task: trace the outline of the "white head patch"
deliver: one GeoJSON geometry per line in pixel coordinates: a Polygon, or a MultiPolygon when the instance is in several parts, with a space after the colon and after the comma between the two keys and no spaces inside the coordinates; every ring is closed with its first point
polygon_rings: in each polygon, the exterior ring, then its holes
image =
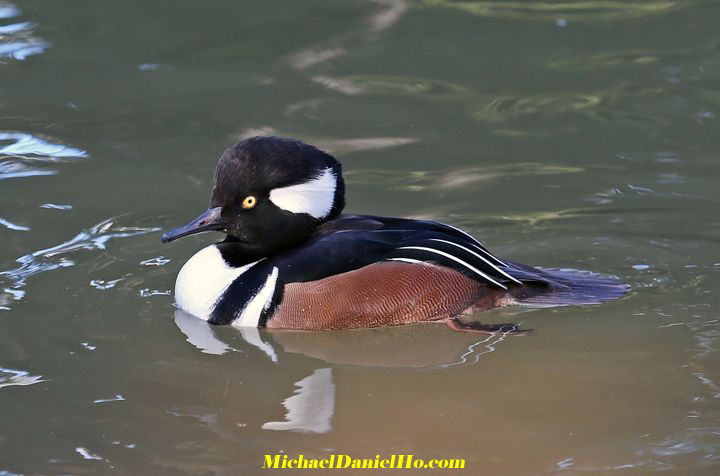
{"type": "Polygon", "coordinates": [[[337,182],[337,178],[331,168],[327,168],[321,174],[305,183],[274,189],[270,193],[269,198],[275,205],[284,210],[294,213],[306,213],[317,219],[325,218],[332,209],[337,182]]]}

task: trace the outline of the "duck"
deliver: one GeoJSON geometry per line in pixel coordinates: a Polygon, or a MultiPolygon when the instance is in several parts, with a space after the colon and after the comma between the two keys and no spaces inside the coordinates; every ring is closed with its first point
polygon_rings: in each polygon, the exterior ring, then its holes
{"type": "Polygon", "coordinates": [[[162,235],[163,244],[202,232],[221,232],[225,238],[198,251],[183,265],[177,276],[174,297],[178,308],[210,324],[273,329],[330,330],[368,328],[426,322],[446,323],[452,330],[482,333],[526,333],[515,324],[485,324],[466,315],[504,306],[546,307],[597,304],[624,296],[630,288],[614,276],[574,269],[534,267],[499,258],[469,233],[453,225],[427,220],[342,213],[345,206],[345,185],[340,162],[329,153],[295,139],[270,136],[247,137],[224,151],[215,168],[209,208],[195,219],[162,235]]]}

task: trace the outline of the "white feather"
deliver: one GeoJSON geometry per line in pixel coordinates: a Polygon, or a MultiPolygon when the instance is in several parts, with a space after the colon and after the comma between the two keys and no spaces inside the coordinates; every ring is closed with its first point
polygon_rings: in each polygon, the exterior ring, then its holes
{"type": "Polygon", "coordinates": [[[317,219],[325,218],[330,212],[333,205],[335,192],[337,185],[337,179],[331,168],[327,168],[321,174],[307,182],[291,186],[274,189],[270,192],[269,198],[275,205],[284,210],[294,213],[306,213],[317,219]]]}
{"type": "Polygon", "coordinates": [[[455,246],[464,250],[480,259],[504,276],[518,284],[522,284],[522,282],[500,269],[487,259],[486,258],[463,246],[453,242],[440,239],[432,238],[429,240],[436,241],[446,243],[455,246]]]}
{"type": "Polygon", "coordinates": [[[230,267],[224,260],[219,250],[214,244],[199,251],[185,263],[178,275],[175,288],[175,299],[177,304],[181,309],[202,319],[208,320],[217,302],[230,284],[259,261],[254,262],[238,268],[230,267]]]}
{"type": "Polygon", "coordinates": [[[471,240],[476,248],[484,254],[490,258],[496,261],[503,266],[507,266],[507,264],[502,261],[482,248],[482,243],[474,237],[468,233],[461,229],[451,225],[444,223],[441,224],[456,231],[462,234],[471,240]]]}
{"type": "Polygon", "coordinates": [[[264,284],[258,291],[248,302],[243,309],[239,317],[232,322],[232,325],[236,327],[257,327],[262,312],[269,307],[275,290],[278,276],[278,268],[274,267],[271,273],[268,275],[264,284]]]}
{"type": "Polygon", "coordinates": [[[397,249],[413,249],[425,251],[437,254],[443,256],[456,262],[464,266],[470,270],[476,273],[485,279],[491,282],[504,289],[507,289],[507,287],[493,279],[489,276],[466,262],[452,255],[442,251],[431,248],[419,246],[404,246],[397,249]]]}
{"type": "Polygon", "coordinates": [[[427,264],[420,260],[413,259],[409,258],[388,258],[389,261],[397,261],[411,263],[416,264],[414,263],[427,264]]]}

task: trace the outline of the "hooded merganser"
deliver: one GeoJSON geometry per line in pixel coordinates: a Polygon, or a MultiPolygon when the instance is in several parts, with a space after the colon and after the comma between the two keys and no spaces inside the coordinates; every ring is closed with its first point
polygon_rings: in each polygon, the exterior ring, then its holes
{"type": "Polygon", "coordinates": [[[505,327],[463,322],[456,318],[462,314],[512,304],[542,307],[598,303],[620,297],[629,289],[613,277],[580,270],[536,268],[498,259],[471,235],[450,225],[424,220],[341,214],[344,206],[344,184],[340,163],[327,153],[297,140],[274,137],[249,137],[223,152],[215,171],[210,208],[188,224],[163,234],[163,242],[206,231],[225,232],[226,238],[197,252],[182,268],[176,280],[175,297],[178,307],[213,324],[290,329],[340,329],[373,327],[425,321],[443,321],[455,329],[491,333],[505,327]]]}

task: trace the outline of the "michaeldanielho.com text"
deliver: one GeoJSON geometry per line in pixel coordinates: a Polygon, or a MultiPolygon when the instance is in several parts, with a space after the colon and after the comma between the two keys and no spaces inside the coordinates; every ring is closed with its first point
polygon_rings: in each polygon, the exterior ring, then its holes
{"type": "Polygon", "coordinates": [[[285,469],[400,469],[463,469],[465,465],[465,459],[437,459],[425,460],[416,458],[411,455],[394,455],[381,459],[379,455],[372,459],[353,458],[347,455],[332,455],[326,459],[305,458],[302,454],[295,458],[290,458],[286,455],[266,455],[262,468],[285,469]]]}

